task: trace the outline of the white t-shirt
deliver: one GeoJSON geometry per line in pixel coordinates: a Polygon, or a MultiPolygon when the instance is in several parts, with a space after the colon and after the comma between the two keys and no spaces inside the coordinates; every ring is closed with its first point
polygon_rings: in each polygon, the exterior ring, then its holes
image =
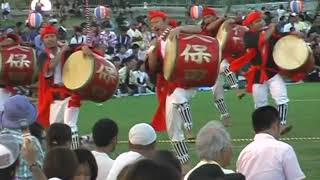
{"type": "Polygon", "coordinates": [[[131,38],[131,39],[135,37],[135,38],[139,38],[139,37],[143,38],[143,36],[141,32],[137,29],[134,30],[130,28],[127,32],[127,33],[131,38]]]}
{"type": "Polygon", "coordinates": [[[293,23],[288,23],[284,25],[283,32],[290,32],[290,28],[294,26],[295,30],[296,31],[300,31],[300,32],[307,29],[307,26],[306,28],[304,23],[300,21],[300,22],[292,24],[293,23]]]}
{"type": "Polygon", "coordinates": [[[286,12],[286,10],[282,9],[277,9],[278,19],[279,22],[280,17],[285,16],[286,12]]]}
{"type": "Polygon", "coordinates": [[[116,158],[112,167],[110,171],[106,180],[117,180],[117,178],[122,169],[126,166],[135,162],[140,159],[141,159],[145,158],[140,154],[136,152],[131,151],[120,154],[117,158],[116,158]]]}
{"type": "Polygon", "coordinates": [[[241,152],[236,163],[237,171],[241,173],[245,176],[247,180],[299,180],[305,178],[305,176],[300,167],[295,153],[292,147],[288,144],[277,140],[272,136],[268,134],[264,133],[255,134],[254,141],[247,145],[241,152]]]}
{"type": "Polygon", "coordinates": [[[3,10],[7,10],[5,11],[10,12],[11,11],[10,4],[7,2],[3,3],[1,3],[1,9],[3,10]]]}
{"type": "Polygon", "coordinates": [[[112,166],[114,162],[106,153],[103,153],[95,151],[91,151],[94,156],[97,163],[98,169],[98,175],[96,179],[97,180],[105,180],[107,177],[112,166]]]}
{"type": "Polygon", "coordinates": [[[86,36],[82,35],[80,37],[79,35],[76,39],[76,36],[72,37],[71,41],[70,39],[70,44],[82,44],[86,42],[86,36]]]}

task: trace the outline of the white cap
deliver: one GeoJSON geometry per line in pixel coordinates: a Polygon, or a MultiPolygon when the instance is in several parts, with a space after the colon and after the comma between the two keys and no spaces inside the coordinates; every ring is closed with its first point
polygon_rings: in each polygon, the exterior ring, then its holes
{"type": "Polygon", "coordinates": [[[10,166],[16,161],[19,156],[20,152],[20,147],[18,143],[14,140],[14,136],[7,134],[1,134],[0,137],[0,169],[4,169],[10,166]]]}
{"type": "Polygon", "coordinates": [[[291,17],[296,17],[297,15],[297,14],[293,12],[291,13],[290,14],[291,17]]]}
{"type": "Polygon", "coordinates": [[[131,144],[138,145],[148,145],[156,141],[157,137],[155,130],[148,124],[144,123],[140,123],[135,125],[130,129],[129,134],[129,141],[131,144]]]}
{"type": "Polygon", "coordinates": [[[51,19],[50,18],[49,23],[58,23],[58,20],[56,19],[51,19]]]}

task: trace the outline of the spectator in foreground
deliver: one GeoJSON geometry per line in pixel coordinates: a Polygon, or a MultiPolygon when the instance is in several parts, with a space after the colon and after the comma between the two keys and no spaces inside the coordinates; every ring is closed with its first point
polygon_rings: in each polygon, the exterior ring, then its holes
{"type": "Polygon", "coordinates": [[[14,136],[7,134],[1,134],[0,137],[0,174],[1,180],[11,180],[15,179],[16,170],[18,169],[19,165],[19,160],[20,150],[19,143],[16,143],[18,142],[11,140],[14,139],[14,136]]]}
{"type": "Polygon", "coordinates": [[[75,176],[73,180],[96,180],[98,173],[98,167],[95,158],[92,153],[88,150],[84,149],[76,149],[74,151],[77,157],[79,164],[75,174],[75,176]]]}
{"type": "Polygon", "coordinates": [[[47,149],[48,151],[56,147],[62,147],[71,148],[72,135],[70,126],[67,125],[62,123],[52,123],[47,131],[46,139],[47,147],[47,149]]]}
{"type": "Polygon", "coordinates": [[[173,152],[166,150],[159,150],[157,151],[156,151],[152,159],[159,164],[161,164],[165,166],[170,166],[174,168],[181,174],[182,172],[182,170],[180,162],[177,158],[173,152]]]}
{"type": "Polygon", "coordinates": [[[91,151],[94,156],[97,163],[98,169],[98,173],[97,180],[105,180],[107,177],[112,166],[113,166],[114,160],[110,158],[108,154],[114,151],[117,143],[118,130],[118,126],[117,125],[113,120],[109,119],[105,118],[107,119],[102,119],[95,123],[95,124],[92,130],[92,135],[94,143],[96,147],[95,150],[91,151]]]}
{"type": "Polygon", "coordinates": [[[106,180],[116,180],[119,174],[124,167],[128,165],[136,162],[141,159],[147,158],[151,158],[153,155],[155,151],[156,143],[157,136],[154,129],[149,125],[145,123],[140,123],[135,125],[130,129],[129,134],[129,151],[121,154],[117,157],[112,167],[106,180]]]}
{"type": "Polygon", "coordinates": [[[195,167],[188,172],[184,178],[184,180],[188,180],[195,179],[191,177],[197,177],[199,172],[202,169],[208,169],[209,172],[211,168],[213,172],[217,172],[208,175],[208,177],[214,178],[224,176],[224,174],[230,174],[235,172],[230,170],[224,168],[229,165],[231,160],[232,154],[232,148],[231,143],[230,136],[224,127],[220,122],[216,121],[211,121],[204,126],[199,132],[196,138],[196,150],[199,157],[200,161],[195,167]],[[220,174],[222,170],[222,175],[220,174]]]}
{"type": "Polygon", "coordinates": [[[238,158],[236,166],[237,167],[237,171],[245,175],[247,180],[268,180],[272,179],[283,180],[300,180],[306,178],[300,167],[295,153],[293,149],[289,144],[279,141],[280,133],[280,121],[279,114],[276,108],[269,106],[265,106],[257,109],[253,112],[252,117],[252,123],[255,134],[254,141],[247,145],[241,152],[238,158]]]}
{"type": "Polygon", "coordinates": [[[178,180],[182,179],[181,175],[175,168],[171,166],[167,166],[163,164],[159,164],[155,161],[154,161],[147,159],[143,159],[129,166],[128,168],[121,178],[118,178],[118,180],[169,180],[178,180]]]}
{"type": "Polygon", "coordinates": [[[79,163],[76,155],[74,151],[70,150],[69,148],[61,147],[56,147],[48,152],[45,158],[44,163],[44,167],[43,169],[44,173],[48,179],[53,178],[59,178],[54,180],[74,180],[74,177],[76,173],[79,163]]]}
{"type": "MultiPolygon", "coordinates": [[[[21,147],[23,144],[23,136],[26,132],[25,128],[30,125],[36,121],[37,113],[35,106],[31,103],[27,97],[19,95],[16,95],[9,98],[4,104],[4,109],[0,116],[0,125],[1,129],[0,134],[5,134],[12,135],[13,139],[11,140],[17,142],[21,147]],[[24,133],[22,130],[20,129],[24,129],[24,133]]],[[[23,180],[26,179],[32,179],[32,173],[29,168],[29,164],[28,163],[23,155],[21,155],[19,160],[20,162],[19,167],[16,172],[16,177],[23,180]]],[[[29,134],[28,135],[29,139],[31,140],[35,147],[36,155],[36,159],[35,163],[41,167],[43,162],[44,157],[44,153],[40,144],[37,138],[29,134]]]]}

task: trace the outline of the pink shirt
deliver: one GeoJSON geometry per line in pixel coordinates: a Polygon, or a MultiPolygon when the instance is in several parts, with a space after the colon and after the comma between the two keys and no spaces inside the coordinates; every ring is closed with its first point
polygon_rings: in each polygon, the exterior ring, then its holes
{"type": "Polygon", "coordinates": [[[305,176],[300,167],[295,153],[292,147],[288,144],[284,142],[277,140],[272,136],[268,134],[264,133],[255,134],[254,141],[247,145],[241,152],[236,163],[237,171],[245,175],[247,180],[297,180],[304,179],[305,176]]]}

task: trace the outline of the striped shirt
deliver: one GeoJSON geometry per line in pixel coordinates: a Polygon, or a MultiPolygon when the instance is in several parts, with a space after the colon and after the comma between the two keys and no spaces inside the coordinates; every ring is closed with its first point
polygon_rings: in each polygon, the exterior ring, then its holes
{"type": "MultiPolygon", "coordinates": [[[[16,175],[17,179],[22,180],[32,180],[32,173],[29,169],[29,166],[27,162],[24,158],[22,154],[20,156],[20,163],[18,168],[16,172],[16,175]]],[[[15,138],[14,141],[17,141],[22,147],[23,141],[22,133],[20,130],[12,129],[7,129],[5,128],[0,131],[0,134],[9,134],[13,136],[15,138]]],[[[44,158],[44,153],[40,144],[37,138],[33,136],[31,136],[31,139],[34,145],[36,151],[38,155],[38,158],[37,163],[42,167],[43,162],[44,158]]]]}
{"type": "Polygon", "coordinates": [[[106,47],[115,47],[118,42],[117,37],[117,36],[114,32],[110,31],[109,32],[103,31],[100,34],[100,40],[101,42],[99,43],[106,45],[106,47]]]}

